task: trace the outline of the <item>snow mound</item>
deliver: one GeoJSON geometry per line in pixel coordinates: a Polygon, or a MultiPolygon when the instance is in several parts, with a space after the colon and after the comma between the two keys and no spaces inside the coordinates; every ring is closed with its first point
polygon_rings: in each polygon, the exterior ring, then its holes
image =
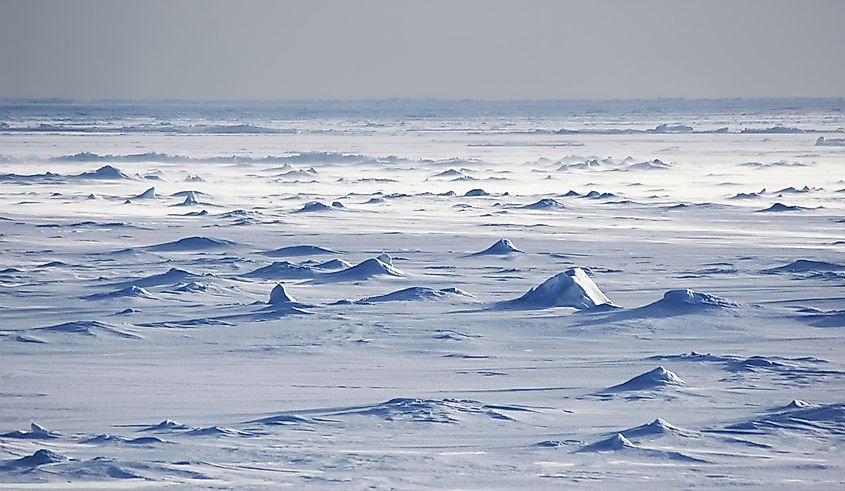
{"type": "Polygon", "coordinates": [[[627,438],[622,433],[618,433],[606,439],[583,447],[575,452],[583,453],[623,452],[642,457],[666,459],[674,461],[695,462],[701,463],[707,461],[686,455],[680,452],[649,448],[636,445],[627,438]]]}
{"type": "Polygon", "coordinates": [[[533,288],[520,297],[516,299],[499,303],[499,307],[509,309],[540,309],[556,307],[571,307],[579,309],[616,308],[612,303],[585,272],[580,268],[572,268],[548,279],[540,285],[533,288]]]}
{"type": "Polygon", "coordinates": [[[639,448],[619,432],[617,434],[606,439],[594,443],[581,448],[577,452],[585,453],[608,452],[617,451],[629,448],[639,448]]]}
{"type": "Polygon", "coordinates": [[[823,311],[807,317],[813,320],[812,325],[819,327],[845,327],[845,310],[832,310],[828,311],[823,311]]]}
{"type": "Polygon", "coordinates": [[[507,415],[504,411],[526,411],[525,408],[489,405],[473,400],[443,399],[437,400],[414,398],[395,398],[376,405],[352,408],[328,414],[333,416],[350,415],[370,416],[393,422],[437,423],[442,424],[459,424],[464,416],[479,416],[498,420],[515,421],[513,417],[507,415]]]}
{"type": "Polygon", "coordinates": [[[799,259],[783,266],[768,269],[761,271],[764,273],[795,273],[814,272],[837,271],[845,270],[845,265],[831,262],[818,261],[805,259],[799,259]]]}
{"type": "Polygon", "coordinates": [[[845,139],[837,138],[825,139],[825,137],[820,137],[815,141],[815,146],[845,146],[845,139]]]}
{"type": "Polygon", "coordinates": [[[336,208],[317,201],[311,201],[304,204],[300,209],[295,211],[294,213],[302,213],[319,212],[330,211],[336,208]]]}
{"type": "Polygon", "coordinates": [[[123,437],[106,433],[102,434],[98,434],[92,437],[82,440],[82,443],[91,444],[105,443],[114,442],[123,442],[127,440],[123,437]]]}
{"type": "Polygon", "coordinates": [[[209,291],[212,288],[206,283],[193,281],[186,283],[182,284],[178,284],[175,288],[172,289],[172,292],[184,293],[205,292],[209,291]]]}
{"type": "Polygon", "coordinates": [[[197,205],[200,203],[196,195],[193,191],[189,191],[185,194],[184,201],[179,206],[192,206],[197,205]]]}
{"type": "Polygon", "coordinates": [[[12,173],[6,174],[0,174],[0,181],[5,182],[28,182],[44,180],[54,180],[62,177],[60,174],[50,172],[46,172],[41,174],[24,175],[12,173]]]}
{"type": "Polygon", "coordinates": [[[500,239],[489,247],[487,249],[471,254],[471,256],[492,255],[507,255],[515,253],[523,253],[523,251],[519,249],[508,239],[500,239]]]}
{"type": "Polygon", "coordinates": [[[265,252],[264,255],[274,257],[312,256],[319,255],[338,254],[337,251],[313,245],[298,245],[294,246],[288,246],[265,252]]]}
{"type": "Polygon", "coordinates": [[[125,174],[117,168],[110,165],[106,165],[94,171],[87,171],[71,177],[76,179],[91,180],[115,180],[132,179],[127,175],[125,174]]]}
{"type": "MultiPolygon", "coordinates": [[[[78,481],[106,479],[127,479],[148,480],[148,478],[135,472],[122,467],[115,459],[104,457],[95,457],[95,458],[77,462],[67,470],[68,477],[78,481]]],[[[142,469],[150,469],[149,465],[143,465],[142,469]]],[[[138,465],[135,463],[128,463],[129,466],[138,465]]]]}
{"type": "Polygon", "coordinates": [[[191,428],[186,425],[170,419],[165,419],[159,423],[154,425],[143,428],[138,431],[145,432],[155,432],[164,431],[183,430],[187,430],[191,428]]]}
{"type": "Polygon", "coordinates": [[[394,266],[393,261],[393,259],[389,254],[383,253],[376,257],[376,259],[377,259],[383,263],[387,264],[391,266],[394,266]]]}
{"type": "Polygon", "coordinates": [[[557,448],[564,447],[569,445],[578,444],[583,444],[583,441],[579,440],[569,439],[571,440],[547,440],[539,442],[533,445],[536,447],[545,448],[557,448]]]}
{"type": "Polygon", "coordinates": [[[841,438],[845,433],[845,403],[836,403],[824,405],[809,405],[802,401],[796,403],[779,408],[748,421],[731,425],[726,428],[730,430],[757,434],[775,432],[779,433],[785,431],[799,433],[826,434],[832,437],[841,438]]]}
{"type": "Polygon", "coordinates": [[[378,258],[371,258],[353,266],[339,271],[329,273],[325,273],[315,279],[321,282],[332,281],[359,281],[368,279],[374,277],[405,277],[404,273],[390,264],[384,262],[378,258]]]}
{"type": "Polygon", "coordinates": [[[136,285],[132,285],[116,291],[103,293],[94,294],[82,297],[85,300],[104,300],[129,297],[133,298],[156,299],[157,297],[145,289],[136,285]]]}
{"type": "Polygon", "coordinates": [[[596,159],[590,159],[582,162],[570,163],[565,163],[561,165],[557,168],[557,171],[564,172],[575,170],[593,169],[601,166],[601,163],[596,159]]]}
{"type": "Polygon", "coordinates": [[[662,170],[669,169],[671,165],[662,161],[658,159],[653,159],[655,160],[632,164],[627,169],[634,170],[662,170]]]}
{"type": "Polygon", "coordinates": [[[292,263],[288,261],[276,261],[269,265],[258,268],[243,275],[244,277],[270,279],[305,279],[314,277],[315,273],[311,267],[292,263]]]}
{"type": "Polygon", "coordinates": [[[268,303],[271,305],[285,305],[294,304],[298,302],[291,296],[287,292],[284,285],[279,282],[271,291],[268,303]]]}
{"type": "Polygon", "coordinates": [[[194,198],[201,197],[209,197],[210,195],[206,193],[196,190],[184,190],[178,191],[169,196],[176,197],[180,197],[184,198],[189,196],[194,198]]]}
{"type": "Polygon", "coordinates": [[[274,177],[281,179],[305,179],[310,178],[312,179],[319,174],[313,167],[305,170],[300,170],[292,169],[282,173],[274,177]]]}
{"type": "Polygon", "coordinates": [[[47,344],[47,341],[36,336],[23,334],[15,337],[15,341],[24,343],[41,344],[47,344]]]}
{"type": "Polygon", "coordinates": [[[175,241],[158,244],[146,247],[148,250],[160,252],[188,252],[202,250],[212,250],[217,249],[230,248],[236,245],[236,243],[226,240],[200,236],[193,236],[180,239],[175,241]]]}
{"type": "Polygon", "coordinates": [[[601,192],[594,190],[592,190],[587,193],[581,196],[581,198],[601,200],[604,199],[609,199],[617,197],[617,195],[613,193],[607,192],[601,192]]]}
{"type": "Polygon", "coordinates": [[[255,420],[249,421],[246,423],[255,423],[274,426],[287,426],[311,423],[312,420],[299,416],[286,414],[281,414],[255,420]]]}
{"type": "Polygon", "coordinates": [[[398,301],[427,301],[443,299],[447,297],[454,296],[472,297],[472,295],[457,288],[447,288],[438,290],[426,287],[410,287],[382,295],[367,297],[363,298],[355,303],[372,303],[398,301]]]}
{"type": "Polygon", "coordinates": [[[779,370],[792,368],[790,365],[761,356],[757,355],[742,359],[730,359],[729,369],[733,371],[755,371],[758,369],[779,370]]]}
{"type": "Polygon", "coordinates": [[[552,198],[543,198],[534,203],[533,203],[519,207],[523,209],[538,210],[549,210],[564,209],[566,205],[552,198]]]}
{"type": "Polygon", "coordinates": [[[602,392],[619,392],[632,391],[655,390],[670,386],[682,386],[686,384],[677,374],[661,366],[650,371],[637,376],[621,384],[607,388],[602,392]]]}
{"type": "Polygon", "coordinates": [[[620,432],[623,436],[629,439],[636,439],[660,436],[668,435],[672,435],[689,438],[694,438],[698,436],[697,432],[675,426],[662,419],[658,418],[649,423],[627,429],[620,432]]]}
{"type": "Polygon", "coordinates": [[[776,202],[768,208],[756,211],[759,212],[780,212],[799,211],[807,209],[796,205],[786,205],[779,202],[776,202]]]}
{"type": "Polygon", "coordinates": [[[647,133],[667,134],[668,133],[693,133],[694,129],[693,127],[688,125],[682,124],[670,124],[664,123],[655,127],[655,128],[646,130],[647,133]]]}
{"type": "Polygon", "coordinates": [[[22,430],[17,430],[3,434],[0,434],[0,437],[19,439],[30,439],[34,440],[47,439],[52,439],[60,437],[61,435],[57,433],[49,431],[44,427],[36,423],[30,423],[30,431],[22,430]]]}
{"type": "Polygon", "coordinates": [[[766,189],[764,187],[760,192],[738,193],[727,199],[736,200],[740,200],[755,199],[759,198],[766,193],[766,189]]]}
{"type": "Polygon", "coordinates": [[[814,406],[813,404],[799,399],[795,399],[782,408],[785,410],[803,409],[814,406]]]}
{"type": "Polygon", "coordinates": [[[312,267],[316,269],[327,270],[338,270],[348,268],[352,265],[347,262],[340,259],[333,259],[317,264],[312,267]]]}
{"type": "Polygon", "coordinates": [[[131,198],[132,200],[143,199],[156,200],[157,198],[155,187],[151,187],[142,193],[131,198]]]}
{"type": "Polygon", "coordinates": [[[73,321],[56,325],[37,328],[33,329],[42,332],[47,332],[57,334],[66,334],[81,335],[93,337],[99,337],[105,335],[129,339],[140,339],[143,337],[136,334],[99,321],[91,320],[86,321],[73,321]]]}
{"type": "Polygon", "coordinates": [[[206,427],[193,428],[185,432],[184,435],[189,436],[248,436],[252,434],[250,433],[230,428],[218,426],[210,426],[206,427]]]}
{"type": "Polygon", "coordinates": [[[621,310],[604,317],[600,320],[591,323],[610,321],[653,318],[658,319],[702,313],[716,314],[722,312],[730,312],[740,306],[736,303],[718,296],[686,289],[678,289],[665,292],[663,298],[647,305],[632,309],[621,310]]]}
{"type": "Polygon", "coordinates": [[[773,193],[777,194],[797,194],[808,193],[814,190],[809,187],[805,185],[803,188],[798,188],[791,186],[778,190],[773,193]]]}
{"type": "Polygon", "coordinates": [[[42,465],[67,461],[68,458],[56,452],[46,449],[39,449],[32,454],[13,461],[3,466],[9,468],[33,468],[42,465]]]}
{"type": "Polygon", "coordinates": [[[143,288],[181,283],[185,283],[203,278],[203,276],[183,269],[174,267],[163,273],[124,282],[120,283],[130,286],[137,286],[143,288]]]}
{"type": "Polygon", "coordinates": [[[450,169],[443,171],[432,176],[433,177],[461,177],[465,175],[464,173],[460,171],[453,168],[450,168],[450,169]]]}
{"type": "Polygon", "coordinates": [[[260,212],[253,211],[249,211],[242,209],[236,209],[228,212],[222,213],[217,216],[222,219],[238,219],[242,220],[254,215],[258,215],[260,212]]]}
{"type": "Polygon", "coordinates": [[[132,445],[153,445],[158,444],[165,443],[165,441],[159,438],[155,437],[140,437],[132,439],[126,440],[125,443],[132,445]]]}
{"type": "Polygon", "coordinates": [[[468,191],[463,195],[466,197],[470,197],[489,196],[489,193],[480,188],[476,188],[468,191]]]}
{"type": "Polygon", "coordinates": [[[709,294],[686,289],[678,289],[665,292],[662,299],[643,307],[645,309],[664,310],[670,313],[685,313],[705,309],[729,309],[739,307],[736,303],[721,297],[709,294]]]}
{"type": "Polygon", "coordinates": [[[444,292],[448,294],[452,294],[467,297],[475,298],[475,295],[461,289],[454,287],[449,287],[438,290],[444,292]]]}
{"type": "Polygon", "coordinates": [[[777,125],[777,126],[762,128],[745,128],[740,131],[740,134],[794,134],[804,132],[801,129],[793,127],[788,127],[777,125]]]}

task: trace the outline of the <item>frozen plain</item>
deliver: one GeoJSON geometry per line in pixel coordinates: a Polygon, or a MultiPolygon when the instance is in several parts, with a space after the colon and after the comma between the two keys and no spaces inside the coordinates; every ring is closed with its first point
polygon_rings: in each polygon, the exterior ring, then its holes
{"type": "Polygon", "coordinates": [[[800,101],[675,101],[558,105],[413,102],[314,103],[310,106],[130,105],[2,102],[0,110],[0,489],[336,487],[342,489],[384,488],[755,487],[768,489],[837,488],[845,484],[845,232],[845,125],[842,100],[800,101]]]}

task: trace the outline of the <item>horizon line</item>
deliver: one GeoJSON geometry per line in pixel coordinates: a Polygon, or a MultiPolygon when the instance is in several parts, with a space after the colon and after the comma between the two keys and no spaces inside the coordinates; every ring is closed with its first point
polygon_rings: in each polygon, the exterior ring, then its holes
{"type": "Polygon", "coordinates": [[[521,98],[499,99],[422,97],[346,98],[302,98],[280,99],[198,99],[176,98],[111,98],[93,99],[58,97],[0,97],[0,103],[73,103],[86,104],[109,103],[179,103],[202,104],[270,104],[293,103],[353,103],[376,102],[427,102],[504,104],[513,103],[561,103],[656,102],[686,101],[699,102],[742,101],[845,101],[845,96],[793,96],[759,97],[736,96],[730,97],[689,97],[680,96],[676,97],[608,98],[591,98],[577,99],[555,98],[521,98]]]}

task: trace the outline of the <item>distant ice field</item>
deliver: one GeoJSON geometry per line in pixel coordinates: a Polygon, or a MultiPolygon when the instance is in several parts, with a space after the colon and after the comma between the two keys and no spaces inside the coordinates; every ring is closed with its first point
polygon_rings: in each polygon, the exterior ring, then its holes
{"type": "Polygon", "coordinates": [[[497,103],[399,100],[262,104],[0,102],[0,489],[121,489],[153,486],[196,489],[361,488],[438,489],[751,487],[769,489],[836,489],[845,483],[842,442],[845,426],[845,130],[841,100],[541,102],[497,103]]]}

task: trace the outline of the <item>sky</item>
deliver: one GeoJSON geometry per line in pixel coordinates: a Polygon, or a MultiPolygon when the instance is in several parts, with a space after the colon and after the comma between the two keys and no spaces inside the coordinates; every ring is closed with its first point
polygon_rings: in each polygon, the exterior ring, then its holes
{"type": "Polygon", "coordinates": [[[251,100],[420,98],[513,100],[518,99],[592,99],[780,97],[845,97],[845,0],[714,0],[474,1],[366,1],[74,0],[0,0],[0,98],[251,100]]]}

